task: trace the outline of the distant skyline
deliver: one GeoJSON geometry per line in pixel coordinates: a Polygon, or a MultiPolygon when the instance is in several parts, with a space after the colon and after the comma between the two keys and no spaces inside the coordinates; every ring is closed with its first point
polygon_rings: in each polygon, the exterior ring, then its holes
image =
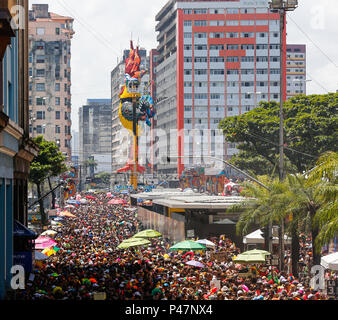
{"type": "MultiPolygon", "coordinates": [[[[142,2],[135,0],[116,1],[102,0],[91,1],[87,0],[38,0],[30,1],[30,5],[37,3],[49,3],[49,11],[62,15],[74,17],[74,29],[75,33],[72,43],[72,131],[78,131],[78,111],[81,106],[86,104],[87,99],[110,99],[110,73],[121,58],[124,49],[128,49],[130,39],[148,51],[157,47],[155,27],[155,16],[168,0],[149,0],[142,2]]],[[[338,5],[337,1],[327,0],[299,0],[299,6],[295,11],[288,14],[287,33],[287,44],[307,44],[307,78],[312,81],[307,83],[307,94],[323,94],[328,92],[335,92],[338,88],[338,43],[337,39],[338,27],[336,18],[338,14],[338,5]]]]}

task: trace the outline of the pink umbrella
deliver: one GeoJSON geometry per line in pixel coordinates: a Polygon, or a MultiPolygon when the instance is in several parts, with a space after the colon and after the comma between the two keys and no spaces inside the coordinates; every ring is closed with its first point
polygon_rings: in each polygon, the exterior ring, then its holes
{"type": "Polygon", "coordinates": [[[120,199],[112,199],[114,200],[110,200],[108,203],[109,205],[122,204],[126,204],[128,203],[124,200],[120,199]]]}
{"type": "Polygon", "coordinates": [[[86,198],[92,200],[96,200],[96,198],[92,196],[86,196],[86,198]]]}
{"type": "Polygon", "coordinates": [[[81,195],[77,195],[76,198],[77,201],[80,201],[82,199],[81,195]]]}
{"type": "Polygon", "coordinates": [[[57,242],[48,237],[40,237],[35,240],[35,249],[40,249],[42,250],[48,247],[54,246],[58,243],[57,242]]]}

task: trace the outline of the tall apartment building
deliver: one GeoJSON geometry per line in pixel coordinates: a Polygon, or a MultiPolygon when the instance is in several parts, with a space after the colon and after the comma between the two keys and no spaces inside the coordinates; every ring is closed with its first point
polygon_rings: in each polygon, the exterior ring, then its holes
{"type": "MultiPolygon", "coordinates": [[[[85,161],[93,158],[98,164],[96,172],[111,172],[111,153],[112,147],[111,143],[112,125],[112,120],[111,99],[88,99],[87,104],[79,109],[79,164],[84,168],[85,161]]],[[[86,170],[81,170],[84,175],[86,170]]]]}
{"type": "MultiPolygon", "coordinates": [[[[129,158],[133,159],[132,147],[133,145],[133,138],[121,124],[119,116],[119,110],[120,102],[119,95],[123,86],[125,83],[125,61],[129,54],[129,50],[124,50],[123,57],[111,73],[112,117],[112,173],[114,174],[119,169],[125,166],[129,158]]],[[[151,158],[150,154],[151,148],[151,128],[140,122],[142,129],[142,134],[139,138],[139,164],[145,167],[151,158]]],[[[140,69],[150,71],[142,77],[140,88],[140,92],[143,93],[146,85],[148,85],[150,80],[154,75],[150,68],[150,58],[147,54],[146,50],[141,48],[139,52],[141,59],[140,69]]],[[[114,182],[118,180],[119,176],[115,175],[113,178],[114,182]]],[[[154,90],[154,87],[149,89],[154,90]]]]}
{"type": "MultiPolygon", "coordinates": [[[[156,77],[157,95],[169,98],[158,104],[157,129],[161,135],[166,134],[168,139],[161,139],[154,153],[161,159],[157,170],[163,173],[182,173],[184,166],[192,165],[193,159],[180,157],[195,156],[214,156],[226,159],[232,156],[236,151],[235,145],[227,144],[218,128],[219,122],[226,117],[242,114],[256,107],[259,101],[280,101],[280,14],[270,12],[268,0],[196,1],[170,0],[156,16],[157,26],[156,26],[159,56],[156,77]],[[170,162],[164,161],[169,157],[170,162]]],[[[285,89],[283,98],[287,98],[285,89]]],[[[286,32],[283,35],[285,44],[286,32]]]]}
{"type": "Polygon", "coordinates": [[[306,94],[306,45],[296,44],[287,44],[287,64],[286,68],[287,86],[287,99],[296,95],[302,94],[306,94]]]}
{"type": "Polygon", "coordinates": [[[30,93],[29,101],[30,107],[30,131],[33,138],[42,134],[47,140],[56,142],[60,149],[67,157],[70,162],[71,158],[71,40],[74,34],[73,27],[73,18],[59,15],[48,11],[48,4],[33,4],[29,14],[29,67],[30,81],[29,85],[30,93]]]}

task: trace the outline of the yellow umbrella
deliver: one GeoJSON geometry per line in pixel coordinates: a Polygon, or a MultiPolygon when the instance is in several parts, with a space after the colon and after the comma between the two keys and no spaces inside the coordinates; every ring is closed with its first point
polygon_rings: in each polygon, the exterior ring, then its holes
{"type": "Polygon", "coordinates": [[[56,251],[50,248],[46,248],[41,252],[44,254],[48,256],[50,256],[56,254],[56,251]]]}

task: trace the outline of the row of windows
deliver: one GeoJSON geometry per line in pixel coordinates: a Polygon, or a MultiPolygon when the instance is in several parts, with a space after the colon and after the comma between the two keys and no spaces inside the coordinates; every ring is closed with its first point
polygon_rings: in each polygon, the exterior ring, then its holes
{"type": "MultiPolygon", "coordinates": [[[[36,83],[35,88],[36,92],[37,91],[43,92],[46,91],[46,87],[45,83],[36,83]]],[[[60,83],[56,83],[55,86],[55,91],[59,92],[60,90],[60,83]]],[[[69,85],[65,83],[64,86],[64,91],[67,92],[69,91],[70,87],[71,86],[67,86],[69,85]]],[[[33,85],[31,81],[29,84],[29,90],[33,90],[33,85]]]]}
{"type": "MultiPolygon", "coordinates": [[[[40,97],[36,98],[36,105],[39,106],[45,106],[46,104],[46,98],[43,98],[40,97]]],[[[61,105],[61,101],[60,97],[55,97],[55,106],[59,106],[61,105]]],[[[29,99],[29,105],[32,106],[33,104],[33,100],[31,96],[29,99]]],[[[64,98],[64,105],[67,106],[68,104],[68,99],[66,98],[64,98]]]]}
{"type": "MultiPolygon", "coordinates": [[[[210,82],[210,87],[223,87],[224,89],[224,82],[210,82]]],[[[227,87],[237,87],[239,86],[239,82],[237,81],[228,81],[227,83],[227,87]]],[[[208,87],[208,82],[195,82],[195,87],[208,87]]],[[[257,81],[256,84],[258,86],[264,87],[269,85],[269,82],[265,81],[257,81]]],[[[194,83],[187,81],[185,82],[184,83],[184,87],[192,87],[194,83]]],[[[270,86],[278,87],[280,82],[272,81],[270,82],[270,86]]],[[[242,87],[243,86],[248,86],[247,83],[251,83],[252,85],[252,82],[246,82],[245,81],[241,82],[242,87]]]]}
{"type": "MultiPolygon", "coordinates": [[[[245,62],[253,62],[255,61],[255,57],[253,56],[245,56],[241,57],[235,56],[228,56],[226,59],[227,62],[240,62],[238,61],[245,62]]],[[[195,57],[193,62],[200,63],[206,63],[208,62],[208,58],[206,57],[195,57]]],[[[225,60],[225,58],[223,57],[210,57],[209,60],[211,62],[222,62],[222,64],[225,60]]],[[[273,62],[278,62],[280,61],[280,57],[278,56],[270,56],[270,61],[273,62]]],[[[268,61],[268,57],[256,57],[257,62],[266,62],[268,61]]],[[[190,63],[193,61],[192,57],[184,57],[184,62],[190,63]]]]}
{"type": "Polygon", "coordinates": [[[268,8],[240,8],[229,8],[227,9],[187,9],[183,10],[184,15],[185,14],[208,14],[206,13],[213,14],[240,14],[238,13],[245,14],[252,14],[256,13],[259,14],[263,13],[267,13],[269,12],[268,8]]]}
{"type": "MultiPolygon", "coordinates": [[[[240,32],[242,33],[236,32],[226,32],[228,33],[220,32],[210,32],[209,34],[210,38],[237,38],[241,37],[242,38],[253,38],[256,36],[259,38],[267,38],[269,34],[268,32],[256,32],[258,33],[252,32],[240,32]]],[[[195,33],[194,36],[196,38],[207,38],[207,33],[195,33]]],[[[270,32],[270,37],[274,38],[278,38],[280,33],[276,32],[270,32]]],[[[183,38],[192,38],[192,35],[193,36],[191,32],[184,32],[183,36],[185,37],[183,38]]]]}
{"type": "MultiPolygon", "coordinates": [[[[224,70],[222,69],[210,69],[210,74],[213,75],[222,75],[224,74],[224,70]]],[[[238,69],[228,69],[226,70],[228,75],[239,75],[240,70],[238,69]]],[[[241,72],[242,76],[244,74],[248,75],[249,74],[255,74],[255,72],[254,69],[242,69],[241,72]]],[[[207,69],[196,69],[195,72],[196,75],[204,75],[208,74],[207,69]]],[[[268,69],[256,69],[256,74],[264,74],[268,74],[268,69]]],[[[280,69],[270,69],[270,74],[280,74],[280,69]]],[[[193,71],[190,69],[185,69],[184,71],[184,75],[192,75],[193,71]]]]}
{"type": "MultiPolygon", "coordinates": [[[[258,44],[257,45],[251,44],[244,44],[240,45],[236,44],[229,44],[226,46],[227,50],[240,50],[238,49],[245,50],[268,50],[266,49],[275,50],[280,50],[280,45],[278,44],[272,44],[268,45],[258,44]]],[[[223,50],[225,49],[225,45],[221,44],[217,44],[213,45],[209,45],[209,51],[210,50],[223,50]]],[[[194,46],[195,50],[206,50],[208,49],[208,45],[196,45],[194,46]]],[[[192,50],[192,45],[184,45],[184,50],[192,50]]]]}
{"type": "MultiPolygon", "coordinates": [[[[184,99],[189,100],[191,100],[193,97],[197,100],[207,100],[208,98],[208,94],[206,93],[197,93],[193,95],[193,94],[189,93],[185,93],[184,95],[184,99]]],[[[224,94],[212,93],[214,94],[210,94],[210,99],[219,100],[219,99],[223,99],[224,101],[225,96],[224,94]]],[[[253,93],[244,93],[240,95],[242,99],[252,99],[255,97],[253,93]]],[[[238,100],[239,96],[239,94],[228,94],[227,97],[229,99],[238,100]]],[[[261,96],[262,99],[266,99],[268,95],[267,93],[260,93],[262,94],[257,94],[257,96],[261,96]]],[[[278,99],[279,95],[274,93],[270,95],[275,99],[278,99]]]]}

